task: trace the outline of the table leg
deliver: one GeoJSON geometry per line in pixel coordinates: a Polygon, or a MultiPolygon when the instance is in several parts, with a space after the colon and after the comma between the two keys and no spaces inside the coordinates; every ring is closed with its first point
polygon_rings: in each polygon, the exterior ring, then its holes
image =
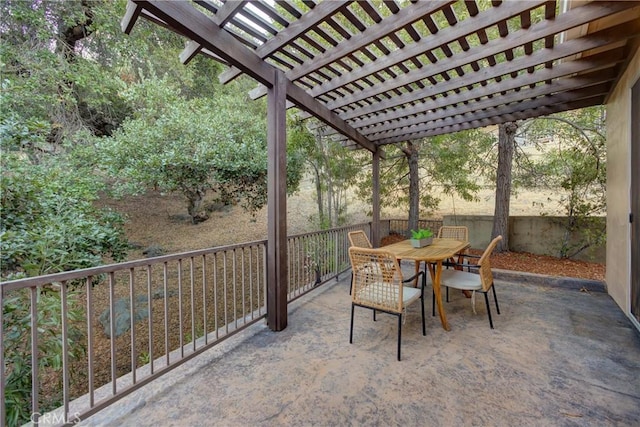
{"type": "Polygon", "coordinates": [[[420,266],[421,261],[415,261],[415,271],[414,276],[415,274],[414,285],[413,283],[414,288],[418,287],[418,278],[417,276],[419,272],[420,266]]]}
{"type": "Polygon", "coordinates": [[[438,261],[433,268],[429,268],[430,272],[435,296],[439,314],[442,325],[445,330],[450,331],[450,327],[447,321],[445,312],[442,304],[441,289],[440,283],[442,270],[442,261],[438,261]]]}

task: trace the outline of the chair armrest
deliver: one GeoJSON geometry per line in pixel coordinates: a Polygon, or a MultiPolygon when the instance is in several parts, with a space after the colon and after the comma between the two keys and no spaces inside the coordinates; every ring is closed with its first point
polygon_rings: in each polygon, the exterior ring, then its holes
{"type": "Polygon", "coordinates": [[[457,257],[457,263],[460,264],[470,265],[474,265],[476,264],[471,264],[471,260],[478,260],[482,257],[478,255],[466,254],[458,254],[457,257]]]}
{"type": "Polygon", "coordinates": [[[459,267],[463,272],[465,268],[469,271],[472,269],[478,270],[480,267],[480,266],[476,264],[462,263],[450,263],[447,265],[454,267],[454,268],[459,267]]]}
{"type": "Polygon", "coordinates": [[[444,261],[443,262],[443,266],[448,267],[460,267],[464,262],[464,258],[475,259],[479,259],[482,257],[479,255],[474,255],[462,252],[456,254],[452,257],[444,261]]]}
{"type": "Polygon", "coordinates": [[[422,279],[421,288],[424,289],[426,282],[426,276],[424,271],[419,271],[418,273],[414,275],[409,278],[403,280],[402,283],[406,283],[414,281],[419,277],[422,276],[422,279]]]}

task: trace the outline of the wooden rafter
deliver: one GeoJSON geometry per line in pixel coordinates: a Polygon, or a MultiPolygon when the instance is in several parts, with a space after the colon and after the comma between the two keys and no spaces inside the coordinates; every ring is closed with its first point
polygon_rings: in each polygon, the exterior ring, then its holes
{"type": "MultiPolygon", "coordinates": [[[[302,33],[308,31],[308,28],[313,28],[328,17],[345,8],[349,4],[341,1],[324,2],[317,6],[302,18],[296,21],[283,31],[256,50],[256,54],[262,59],[273,53],[282,49],[284,45],[299,37],[302,33]]],[[[227,83],[242,73],[236,67],[233,67],[221,74],[220,79],[221,83],[227,83]]]]}
{"type": "MultiPolygon", "coordinates": [[[[167,23],[171,28],[187,37],[240,69],[263,84],[272,87],[275,77],[275,69],[270,65],[266,63],[249,50],[244,48],[230,33],[213,24],[208,17],[185,2],[143,1],[135,0],[136,4],[141,5],[143,9],[167,23]]],[[[322,104],[302,90],[290,84],[286,96],[304,110],[326,122],[335,129],[347,136],[363,147],[375,153],[377,147],[322,104]]]]}
{"type": "Polygon", "coordinates": [[[315,116],[328,125],[347,146],[351,140],[372,151],[385,144],[504,122],[508,119],[529,117],[600,102],[610,94],[612,84],[626,68],[626,48],[637,42],[640,31],[640,1],[591,1],[578,4],[562,13],[557,0],[503,1],[452,0],[397,2],[307,0],[301,3],[284,0],[274,2],[196,0],[192,2],[129,2],[122,24],[123,30],[130,31],[139,15],[190,39],[180,58],[185,63],[200,53],[231,65],[220,77],[224,83],[245,72],[262,85],[250,93],[253,98],[263,96],[271,85],[274,69],[280,69],[286,78],[288,100],[302,109],[301,117],[315,116]],[[202,7],[211,15],[201,14],[202,7]]]}
{"type": "MultiPolygon", "coordinates": [[[[441,72],[467,65],[471,62],[486,59],[487,56],[514,49],[526,43],[542,39],[551,34],[555,34],[572,28],[585,22],[611,14],[613,10],[617,11],[621,9],[613,8],[591,7],[587,5],[581,9],[582,14],[577,14],[570,17],[559,17],[552,21],[545,21],[526,30],[514,33],[468,51],[446,61],[440,61],[431,67],[427,67],[397,79],[381,87],[373,87],[360,92],[357,96],[343,97],[338,101],[327,104],[330,109],[339,108],[376,95],[388,90],[401,87],[414,82],[436,76],[441,72]]],[[[517,66],[513,66],[514,62],[531,63],[520,69],[525,69],[541,63],[556,60],[572,54],[563,54],[569,49],[566,45],[575,41],[569,41],[551,52],[544,50],[533,53],[523,59],[518,58],[511,61],[507,61],[490,68],[485,68],[477,73],[489,75],[503,75],[519,71],[517,66]]],[[[364,114],[378,107],[387,108],[419,100],[419,94],[405,97],[394,97],[393,103],[389,103],[369,108],[364,114]]],[[[586,43],[585,41],[573,43],[573,53],[581,52],[586,49],[582,43],[586,43]]],[[[460,86],[460,79],[454,79],[446,86],[452,89],[460,86]]],[[[475,76],[468,76],[464,80],[467,85],[477,83],[475,76]]],[[[625,31],[620,37],[631,37],[630,31],[625,31]]],[[[438,84],[433,86],[436,91],[442,92],[438,84]]],[[[612,38],[611,31],[602,37],[612,38]]],[[[361,111],[357,110],[349,114],[354,115],[361,111]]],[[[516,2],[522,4],[527,4],[530,2],[516,2]]],[[[625,6],[617,2],[618,7],[625,6]]]]}

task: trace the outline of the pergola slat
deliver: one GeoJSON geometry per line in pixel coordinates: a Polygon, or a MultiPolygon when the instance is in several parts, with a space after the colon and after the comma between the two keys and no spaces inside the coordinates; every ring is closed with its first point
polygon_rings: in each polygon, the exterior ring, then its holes
{"type": "MultiPolygon", "coordinates": [[[[483,46],[479,46],[470,50],[447,61],[440,61],[433,66],[415,72],[389,83],[382,88],[372,88],[361,92],[354,96],[346,97],[328,105],[330,109],[338,108],[381,93],[385,90],[389,90],[403,86],[411,82],[425,79],[438,74],[442,71],[447,71],[470,63],[470,62],[482,60],[488,56],[523,45],[524,43],[531,42],[544,38],[549,34],[555,34],[561,32],[590,21],[594,16],[603,17],[620,10],[616,8],[608,8],[594,7],[587,5],[580,19],[567,19],[562,16],[553,21],[545,21],[526,30],[514,33],[502,39],[496,39],[483,46]]],[[[507,74],[496,69],[496,74],[502,75],[507,74]]],[[[542,52],[537,56],[545,56],[546,52],[542,52]]],[[[580,52],[582,47],[576,47],[580,52]]],[[[625,4],[618,3],[621,7],[625,4]]]]}
{"type": "Polygon", "coordinates": [[[445,109],[441,109],[431,114],[423,114],[395,121],[391,124],[383,125],[362,129],[361,133],[374,141],[385,137],[398,136],[407,132],[402,130],[410,126],[429,126],[436,121],[449,120],[453,117],[457,120],[463,120],[465,114],[498,106],[522,101],[527,99],[577,90],[581,88],[614,80],[617,75],[614,68],[603,69],[571,79],[560,79],[548,84],[541,84],[525,92],[519,87],[501,96],[486,97],[479,101],[445,109]]]}
{"type": "MultiPolygon", "coordinates": [[[[300,19],[292,23],[284,30],[257,49],[256,54],[261,58],[265,58],[282,47],[298,37],[304,32],[306,32],[309,26],[313,27],[338,11],[346,7],[346,3],[342,2],[322,2],[308,13],[304,15],[304,19],[300,19]]],[[[219,78],[220,82],[225,83],[229,82],[239,75],[241,71],[232,67],[228,70],[222,73],[219,78]]]]}
{"type": "MultiPolygon", "coordinates": [[[[466,84],[477,84],[484,80],[489,80],[496,75],[502,76],[544,63],[549,60],[557,60],[574,55],[581,52],[602,47],[623,39],[638,37],[640,33],[640,19],[632,22],[626,23],[578,38],[566,42],[556,46],[551,51],[538,51],[530,55],[501,63],[490,69],[485,68],[476,73],[468,74],[465,79],[466,84]]],[[[409,93],[391,99],[387,101],[352,110],[341,117],[349,119],[403,105],[409,103],[419,101],[424,98],[423,94],[409,93]]],[[[455,81],[443,82],[433,86],[438,94],[442,95],[460,86],[459,82],[455,81]]],[[[329,104],[329,108],[338,108],[333,104],[329,104]]],[[[474,98],[471,94],[470,99],[474,98]]]]}
{"type": "MultiPolygon", "coordinates": [[[[453,2],[447,1],[439,2],[418,2],[413,6],[402,9],[397,15],[393,16],[393,20],[382,20],[377,33],[363,33],[337,48],[300,67],[293,69],[286,74],[289,79],[294,81],[308,74],[349,54],[357,51],[372,43],[379,37],[384,37],[395,33],[400,29],[424,18],[453,2]]],[[[343,76],[329,81],[312,89],[311,96],[318,96],[344,86],[367,76],[390,68],[398,64],[415,58],[429,51],[436,49],[445,44],[472,33],[468,28],[460,27],[455,27],[450,29],[446,35],[442,34],[431,44],[420,43],[409,46],[402,50],[397,50],[382,58],[376,58],[375,62],[343,76]]],[[[477,17],[478,22],[473,24],[483,28],[489,27],[502,19],[518,15],[523,10],[528,10],[540,5],[542,1],[536,2],[514,2],[495,11],[485,13],[482,18],[477,17]]],[[[266,89],[253,91],[252,97],[257,98],[266,94],[266,89]]],[[[436,62],[434,58],[431,62],[436,62]]]]}
{"type": "Polygon", "coordinates": [[[417,132],[405,138],[391,138],[387,140],[376,141],[381,144],[391,144],[404,141],[410,139],[418,139],[478,128],[537,117],[565,111],[588,107],[601,104],[605,100],[605,95],[596,95],[596,96],[576,101],[546,106],[530,110],[511,113],[501,116],[495,116],[490,119],[484,119],[451,126],[444,127],[429,131],[417,132]]]}
{"type": "MultiPolygon", "coordinates": [[[[185,2],[145,1],[134,0],[151,13],[171,26],[180,33],[190,38],[225,60],[235,64],[240,69],[265,85],[271,88],[275,77],[275,71],[272,66],[262,61],[251,51],[242,47],[232,35],[212,23],[208,17],[185,2]]],[[[330,122],[331,126],[374,153],[378,148],[329,109],[320,102],[307,94],[304,90],[293,85],[288,85],[287,98],[306,111],[325,121],[330,122]]]]}
{"type": "Polygon", "coordinates": [[[518,111],[531,109],[553,104],[588,98],[594,95],[606,94],[611,87],[611,81],[615,78],[610,72],[605,80],[609,83],[589,84],[596,83],[602,78],[586,79],[584,85],[577,89],[565,91],[558,93],[549,92],[545,90],[540,91],[543,95],[530,100],[524,100],[520,97],[516,97],[514,101],[500,100],[499,102],[489,103],[485,110],[474,110],[465,112],[444,118],[432,120],[427,122],[414,123],[412,126],[381,134],[371,139],[375,142],[381,142],[391,138],[403,138],[408,134],[425,131],[461,124],[491,117],[497,115],[501,115],[500,110],[518,111]]]}
{"type": "Polygon", "coordinates": [[[470,99],[469,94],[453,95],[438,98],[434,101],[419,103],[392,111],[350,122],[356,129],[377,124],[388,127],[388,123],[409,116],[438,110],[448,106],[469,101],[472,105],[478,99],[498,93],[502,90],[513,90],[542,81],[545,81],[599,69],[610,65],[614,65],[624,60],[623,50],[619,48],[611,51],[572,61],[563,62],[551,69],[540,70],[534,75],[528,75],[521,78],[508,80],[501,86],[488,85],[474,90],[475,99],[470,99]]]}

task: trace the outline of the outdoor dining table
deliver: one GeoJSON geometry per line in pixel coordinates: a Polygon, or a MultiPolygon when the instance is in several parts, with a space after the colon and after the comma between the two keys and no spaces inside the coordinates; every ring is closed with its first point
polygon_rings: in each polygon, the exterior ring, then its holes
{"type": "Polygon", "coordinates": [[[439,314],[442,325],[445,330],[449,331],[450,327],[447,321],[442,303],[440,282],[442,270],[443,261],[453,257],[470,246],[469,241],[461,241],[452,239],[434,238],[432,244],[419,248],[414,248],[411,244],[411,240],[406,240],[385,246],[384,249],[395,255],[398,260],[414,260],[416,263],[416,274],[418,270],[421,262],[425,262],[425,267],[430,266],[429,270],[432,282],[433,290],[436,300],[439,314]]]}

